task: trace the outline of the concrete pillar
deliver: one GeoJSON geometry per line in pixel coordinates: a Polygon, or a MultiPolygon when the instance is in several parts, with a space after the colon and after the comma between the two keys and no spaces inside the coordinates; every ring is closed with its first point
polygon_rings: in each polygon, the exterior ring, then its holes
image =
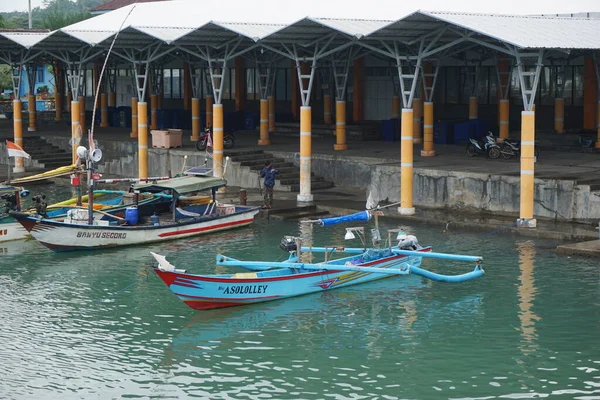
{"type": "Polygon", "coordinates": [[[138,113],[137,115],[138,109],[138,98],[136,97],[132,97],[131,101],[132,115],[132,130],[130,134],[131,139],[132,138],[137,138],[138,136],[138,113]]]}
{"type": "Polygon", "coordinates": [[[269,128],[269,132],[275,132],[276,128],[275,113],[276,115],[276,107],[275,98],[272,96],[268,96],[268,110],[269,128]]]}
{"type": "Polygon", "coordinates": [[[311,106],[302,106],[300,110],[300,192],[297,196],[297,201],[302,202],[313,202],[313,196],[311,192],[311,169],[312,147],[311,106]]]}
{"type": "MultiPolygon", "coordinates": [[[[23,148],[23,136],[22,113],[22,102],[18,99],[13,100],[13,116],[14,138],[14,143],[23,148]]],[[[25,172],[24,163],[24,159],[21,157],[15,157],[15,167],[13,168],[13,172],[18,173],[25,172]]],[[[10,159],[8,162],[10,163],[10,159]]]]}
{"type": "Polygon", "coordinates": [[[402,215],[415,215],[415,209],[413,206],[413,120],[413,109],[407,109],[402,109],[401,126],[401,191],[400,195],[401,203],[398,212],[402,215]]]}
{"type": "Polygon", "coordinates": [[[214,116],[213,125],[213,177],[223,178],[223,127],[224,123],[223,114],[223,104],[214,104],[213,107],[214,116]]]}
{"type": "Polygon", "coordinates": [[[205,100],[206,108],[206,120],[205,122],[206,126],[213,126],[213,103],[214,103],[212,95],[207,95],[205,100]]]}
{"type": "Polygon", "coordinates": [[[157,117],[158,117],[157,113],[158,103],[158,99],[156,94],[152,94],[150,97],[151,105],[151,122],[150,129],[157,129],[158,127],[158,122],[157,117]]]}
{"type": "Polygon", "coordinates": [[[519,226],[532,227],[536,227],[536,220],[533,218],[534,214],[534,194],[535,190],[534,181],[534,149],[535,143],[535,112],[531,111],[522,111],[521,126],[521,160],[520,183],[520,217],[519,226]],[[530,221],[523,221],[524,219],[530,221]]]}
{"type": "Polygon", "coordinates": [[[347,150],[346,137],[346,101],[336,101],[336,144],[334,144],[334,150],[347,150]]]}
{"type": "Polygon", "coordinates": [[[101,93],[101,99],[100,97],[101,103],[101,120],[100,127],[108,127],[109,125],[108,108],[108,97],[106,93],[101,93]]]}
{"type": "Polygon", "coordinates": [[[332,102],[331,95],[324,95],[323,97],[324,113],[324,123],[327,124],[331,124],[332,122],[332,102]]]}
{"type": "Polygon", "coordinates": [[[434,148],[434,106],[433,102],[423,102],[424,120],[424,147],[421,151],[421,156],[428,157],[436,155],[434,148]]]}
{"type": "Polygon", "coordinates": [[[71,101],[71,132],[72,154],[72,163],[75,165],[77,158],[76,150],[78,146],[77,144],[82,135],[81,125],[80,124],[79,105],[80,105],[79,101],[71,101]]]}
{"type": "Polygon", "coordinates": [[[597,140],[595,144],[595,148],[600,148],[600,100],[598,101],[597,110],[597,140]]]}
{"type": "Polygon", "coordinates": [[[509,111],[510,113],[509,100],[507,99],[500,99],[499,104],[499,137],[503,139],[509,138],[509,111]]]}
{"type": "Polygon", "coordinates": [[[393,96],[392,99],[392,105],[391,118],[393,119],[400,118],[400,100],[399,96],[393,96]]]}
{"type": "Polygon", "coordinates": [[[471,120],[478,119],[478,97],[472,95],[469,99],[469,119],[471,120]]]}
{"type": "Polygon", "coordinates": [[[421,129],[422,103],[421,98],[414,98],[413,101],[413,139],[413,143],[418,144],[422,144],[423,140],[421,136],[422,131],[421,129]]]}
{"type": "Polygon", "coordinates": [[[29,132],[33,132],[37,131],[36,120],[36,96],[30,93],[28,97],[28,107],[29,123],[28,130],[29,132]]]}
{"type": "Polygon", "coordinates": [[[191,140],[196,141],[200,140],[201,123],[200,116],[201,110],[200,103],[200,99],[195,97],[191,99],[192,123],[192,133],[191,140]]]}
{"type": "Polygon", "coordinates": [[[55,121],[62,121],[62,95],[58,90],[60,86],[61,85],[57,85],[55,88],[55,97],[54,101],[55,105],[55,121]]]}
{"type": "Polygon", "coordinates": [[[271,142],[269,138],[269,120],[268,116],[269,112],[269,106],[268,99],[260,99],[260,139],[258,142],[259,145],[270,145],[271,142]]]}
{"type": "Polygon", "coordinates": [[[565,132],[564,129],[564,98],[555,98],[554,103],[554,126],[555,132],[561,134],[565,132]]]}
{"type": "Polygon", "coordinates": [[[78,96],[79,108],[79,118],[81,129],[82,135],[86,133],[87,132],[86,125],[86,116],[85,101],[85,97],[80,96],[79,98],[78,96]]]}
{"type": "Polygon", "coordinates": [[[114,92],[109,92],[108,95],[108,107],[116,107],[116,93],[114,92]]]}
{"type": "Polygon", "coordinates": [[[147,102],[138,101],[138,112],[137,110],[138,118],[138,161],[139,167],[138,178],[143,179],[148,177],[148,123],[147,125],[148,117],[147,102]]]}

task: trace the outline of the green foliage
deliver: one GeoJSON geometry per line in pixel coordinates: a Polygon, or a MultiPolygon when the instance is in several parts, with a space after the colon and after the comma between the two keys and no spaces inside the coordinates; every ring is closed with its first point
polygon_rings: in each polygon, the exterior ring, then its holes
{"type": "Polygon", "coordinates": [[[13,89],[12,85],[11,70],[9,66],[7,65],[0,65],[0,92],[6,89],[12,90],[13,89]]]}
{"type": "MultiPolygon", "coordinates": [[[[108,0],[44,0],[43,7],[36,7],[32,9],[32,27],[35,29],[44,29],[55,30],[92,17],[88,10],[106,2],[108,0]]],[[[15,11],[0,14],[0,27],[16,29],[28,29],[28,13],[15,11]]]]}
{"type": "Polygon", "coordinates": [[[49,91],[49,87],[46,85],[42,85],[44,86],[38,86],[36,90],[37,94],[46,93],[50,92],[49,91]]]}
{"type": "Polygon", "coordinates": [[[0,28],[5,28],[5,21],[2,15],[0,15],[0,28]]]}

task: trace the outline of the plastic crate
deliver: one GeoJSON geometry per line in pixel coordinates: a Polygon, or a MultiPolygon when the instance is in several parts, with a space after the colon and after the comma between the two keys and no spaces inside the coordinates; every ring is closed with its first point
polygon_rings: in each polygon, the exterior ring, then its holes
{"type": "Polygon", "coordinates": [[[151,130],[152,140],[152,147],[157,148],[174,148],[182,146],[182,130],[178,129],[171,129],[167,130],[151,130]]]}

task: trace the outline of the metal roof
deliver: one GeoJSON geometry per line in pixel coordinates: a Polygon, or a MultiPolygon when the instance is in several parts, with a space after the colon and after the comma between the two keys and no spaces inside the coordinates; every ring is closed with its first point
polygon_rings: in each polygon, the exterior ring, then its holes
{"type": "Polygon", "coordinates": [[[19,50],[23,48],[28,49],[32,47],[41,41],[49,36],[50,32],[0,32],[0,50],[19,50]]]}
{"type": "Polygon", "coordinates": [[[134,186],[135,190],[140,190],[144,189],[149,190],[159,190],[172,189],[176,191],[180,194],[183,194],[195,192],[226,186],[227,183],[225,179],[215,177],[201,176],[183,176],[161,181],[146,183],[139,183],[134,186]]]}

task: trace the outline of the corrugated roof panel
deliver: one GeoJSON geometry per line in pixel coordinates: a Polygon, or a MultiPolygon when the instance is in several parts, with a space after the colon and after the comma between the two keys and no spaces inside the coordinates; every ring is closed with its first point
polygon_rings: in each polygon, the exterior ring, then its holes
{"type": "Polygon", "coordinates": [[[44,39],[49,36],[50,33],[40,33],[12,32],[0,32],[0,36],[1,36],[14,43],[19,46],[26,48],[30,48],[44,39]]]}
{"type": "Polygon", "coordinates": [[[221,22],[215,21],[214,23],[225,28],[243,35],[253,39],[257,40],[261,39],[285,27],[287,25],[281,24],[272,24],[250,23],[221,22]]]}
{"type": "Polygon", "coordinates": [[[421,12],[424,14],[443,21],[472,30],[487,36],[525,48],[581,49],[600,49],[600,19],[592,18],[551,17],[480,14],[436,12],[421,12]]]}
{"type": "Polygon", "coordinates": [[[316,18],[313,19],[331,28],[347,34],[351,36],[360,37],[365,36],[393,22],[392,20],[373,20],[351,19],[316,18]]]}
{"type": "Polygon", "coordinates": [[[169,43],[174,41],[194,31],[193,28],[167,27],[160,27],[138,26],[131,26],[131,28],[135,29],[159,40],[169,43]]]}
{"type": "Polygon", "coordinates": [[[97,30],[79,30],[67,29],[65,30],[61,29],[60,31],[65,34],[72,37],[78,41],[86,43],[90,45],[96,45],[110,38],[116,34],[116,31],[97,30]]]}

